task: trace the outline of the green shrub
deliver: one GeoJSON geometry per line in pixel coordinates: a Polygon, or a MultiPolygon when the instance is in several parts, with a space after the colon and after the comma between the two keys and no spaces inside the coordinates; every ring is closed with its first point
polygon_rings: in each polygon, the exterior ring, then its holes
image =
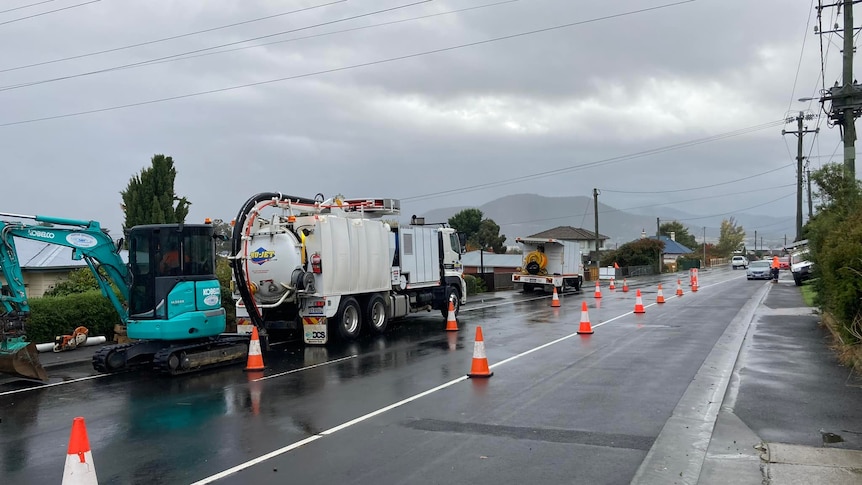
{"type": "Polygon", "coordinates": [[[31,313],[27,327],[27,335],[30,340],[37,343],[53,342],[56,336],[70,334],[77,326],[85,326],[89,331],[89,336],[105,336],[110,342],[114,337],[113,329],[115,324],[122,323],[118,314],[108,299],[103,296],[99,290],[65,296],[36,298],[29,300],[31,313]]]}
{"type": "Polygon", "coordinates": [[[466,284],[467,290],[467,295],[473,295],[487,291],[487,289],[483,280],[475,276],[471,275],[464,275],[464,279],[466,284]]]}

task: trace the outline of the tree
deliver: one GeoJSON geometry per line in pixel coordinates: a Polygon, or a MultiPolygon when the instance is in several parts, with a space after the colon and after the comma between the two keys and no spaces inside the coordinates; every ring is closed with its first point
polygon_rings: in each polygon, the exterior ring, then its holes
{"type": "Polygon", "coordinates": [[[690,249],[698,248],[698,244],[695,237],[689,233],[688,228],[676,220],[660,225],[660,234],[669,237],[673,231],[675,241],[684,246],[690,249]]]}
{"type": "Polygon", "coordinates": [[[499,234],[500,228],[492,219],[485,219],[481,222],[479,230],[475,236],[475,241],[481,249],[486,250],[490,249],[497,254],[505,254],[506,250],[505,244],[506,236],[499,234]]]}
{"type": "Polygon", "coordinates": [[[50,289],[45,292],[43,296],[58,297],[87,292],[93,290],[98,290],[100,287],[95,276],[89,268],[80,268],[70,272],[66,280],[58,282],[50,289]]]}
{"type": "Polygon", "coordinates": [[[731,218],[723,220],[721,224],[719,241],[716,248],[721,257],[727,257],[740,248],[745,238],[745,231],[743,227],[736,224],[735,220],[732,216],[731,218]]]}
{"type": "Polygon", "coordinates": [[[171,157],[158,154],[152,157],[151,166],[142,170],[139,175],[133,176],[130,180],[125,190],[121,192],[125,216],[124,229],[143,224],[183,223],[188,214],[190,203],[185,197],[177,197],[174,190],[174,184],[177,172],[171,157]]]}
{"type": "Polygon", "coordinates": [[[474,208],[468,208],[457,213],[448,220],[449,225],[457,231],[464,234],[468,243],[473,244],[476,235],[479,231],[481,223],[483,218],[483,214],[481,210],[474,208]]]}
{"type": "Polygon", "coordinates": [[[471,208],[460,211],[448,220],[449,225],[460,233],[465,234],[468,250],[482,249],[486,251],[491,250],[498,254],[504,254],[506,249],[504,243],[507,237],[499,234],[500,228],[493,220],[483,218],[483,214],[481,210],[474,208],[471,208]]]}
{"type": "Polygon", "coordinates": [[[600,266],[611,266],[615,262],[620,266],[650,266],[655,267],[658,260],[658,255],[664,250],[664,242],[654,239],[645,238],[623,244],[617,249],[606,254],[601,259],[600,266]]]}

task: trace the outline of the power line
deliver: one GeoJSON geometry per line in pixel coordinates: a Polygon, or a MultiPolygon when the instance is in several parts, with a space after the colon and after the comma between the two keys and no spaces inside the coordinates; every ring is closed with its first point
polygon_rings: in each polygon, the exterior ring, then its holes
{"type": "Polygon", "coordinates": [[[731,196],[759,193],[765,190],[770,190],[795,186],[795,184],[785,184],[764,188],[757,188],[755,189],[715,195],[705,196],[681,200],[671,201],[663,201],[659,203],[634,207],[604,211],[600,211],[600,213],[605,212],[627,211],[636,209],[640,209],[653,207],[679,204],[687,202],[706,200],[731,196]]]}
{"type": "Polygon", "coordinates": [[[363,30],[402,23],[458,13],[501,5],[520,1],[522,0],[504,0],[498,2],[429,14],[373,24],[298,37],[282,40],[269,42],[247,46],[238,47],[212,52],[201,53],[192,55],[185,55],[181,57],[157,61],[153,61],[138,67],[155,65],[217,55],[249,49],[316,38],[338,34],[363,30]]]}
{"type": "Polygon", "coordinates": [[[314,28],[357,19],[431,2],[436,0],[421,0],[419,1],[357,15],[342,18],[337,20],[329,21],[293,29],[228,43],[194,50],[162,57],[91,71],[35,81],[3,86],[0,86],[0,91],[6,91],[43,84],[100,74],[120,70],[150,65],[161,61],[173,59],[184,56],[249,42],[314,28]]]}
{"type": "Polygon", "coordinates": [[[429,199],[452,194],[494,187],[509,185],[527,180],[531,180],[573,171],[611,164],[689,147],[766,129],[770,129],[784,124],[784,120],[778,120],[721,134],[662,147],[650,149],[639,152],[599,160],[546,171],[524,176],[479,184],[409,197],[402,197],[401,201],[429,199]]]}
{"type": "Polygon", "coordinates": [[[204,91],[108,107],[63,114],[10,122],[0,124],[0,127],[10,126],[79,116],[117,110],[218,93],[315,76],[383,64],[470,47],[566,28],[584,24],[646,12],[693,2],[694,0],[683,0],[678,2],[588,20],[570,23],[468,43],[373,61],[335,68],[262,81],[204,91]]]}
{"type": "Polygon", "coordinates": [[[44,0],[38,2],[24,5],[4,10],[0,10],[0,14],[28,8],[35,6],[41,5],[46,3],[50,3],[57,0],[44,0]]]}
{"type": "Polygon", "coordinates": [[[303,8],[248,20],[220,26],[143,42],[77,55],[8,68],[0,69],[0,73],[14,71],[66,61],[89,57],[154,44],[224,29],[270,19],[293,14],[345,2],[348,0],[338,0],[327,3],[303,8]]]}
{"type": "Polygon", "coordinates": [[[612,193],[629,194],[660,194],[698,190],[736,183],[784,169],[793,165],[792,163],[780,167],[756,174],[729,181],[697,187],[691,187],[691,188],[667,190],[653,191],[621,191],[603,188],[603,191],[612,193]]]}
{"type": "Polygon", "coordinates": [[[75,8],[99,2],[102,0],[91,0],[86,2],[60,8],[39,13],[6,21],[0,22],[0,26],[17,22],[33,18],[50,14],[75,8]]]}
{"type": "Polygon", "coordinates": [[[793,192],[767,202],[759,204],[745,208],[723,213],[682,219],[675,219],[681,222],[681,221],[685,221],[696,220],[714,217],[718,217],[745,211],[760,207],[771,204],[780,200],[796,195],[796,191],[793,192]]]}
{"type": "Polygon", "coordinates": [[[811,14],[814,9],[814,0],[811,0],[811,8],[806,24],[804,32],[803,40],[797,65],[797,68],[795,76],[791,93],[791,99],[788,106],[788,111],[790,111],[793,101],[795,98],[795,91],[801,69],[801,64],[802,62],[810,24],[811,20],[811,14]]]}

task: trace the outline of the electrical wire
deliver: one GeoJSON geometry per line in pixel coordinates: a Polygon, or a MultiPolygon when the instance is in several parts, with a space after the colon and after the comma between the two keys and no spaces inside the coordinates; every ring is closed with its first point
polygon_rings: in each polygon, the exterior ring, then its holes
{"type": "Polygon", "coordinates": [[[562,29],[594,22],[662,9],[692,2],[696,0],[684,0],[653,7],[611,15],[583,21],[575,22],[483,40],[399,56],[378,60],[273,79],[198,92],[108,107],[23,120],[1,123],[0,127],[4,127],[79,116],[117,110],[218,93],[298,79],[383,64],[470,47],[562,29]]]}
{"type": "Polygon", "coordinates": [[[739,182],[747,180],[771,173],[780,170],[787,168],[793,165],[792,163],[780,167],[756,174],[724,182],[702,186],[682,189],[674,189],[654,191],[623,191],[604,188],[603,191],[612,193],[631,194],[661,194],[706,189],[739,182]]]}
{"type": "Polygon", "coordinates": [[[771,129],[783,124],[785,120],[778,120],[721,134],[680,143],[646,150],[639,152],[573,165],[566,167],[545,171],[523,176],[484,183],[414,196],[402,197],[401,201],[413,201],[437,198],[443,196],[488,188],[503,186],[546,177],[563,173],[612,164],[689,147],[720,140],[766,129],[771,129]]]}
{"type": "Polygon", "coordinates": [[[289,11],[215,27],[162,38],[118,47],[71,56],[19,66],[0,69],[0,73],[21,70],[65,61],[78,59],[140,47],[201,34],[252,23],[311,10],[346,2],[348,0],[337,0],[331,2],[289,11]]]}
{"type": "Polygon", "coordinates": [[[436,0],[419,0],[419,1],[357,15],[274,33],[265,35],[218,45],[146,60],[91,71],[11,85],[0,86],[0,91],[6,91],[83,77],[150,65],[161,61],[173,59],[192,54],[210,51],[217,49],[287,34],[353,20],[415,6],[435,1],[436,0]]]}
{"type": "Polygon", "coordinates": [[[73,5],[60,8],[39,13],[27,16],[0,22],[0,26],[9,24],[42,16],[83,6],[84,6],[102,1],[103,0],[89,0],[89,1],[73,5]]]}
{"type": "MultiPolygon", "coordinates": [[[[794,79],[793,86],[791,92],[791,98],[788,105],[788,112],[790,111],[796,92],[796,88],[798,80],[807,40],[808,30],[810,26],[811,18],[811,11],[809,11],[809,16],[808,16],[804,32],[803,40],[797,65],[796,73],[794,79]]],[[[811,10],[814,10],[814,0],[811,0],[811,10]]]]}
{"type": "Polygon", "coordinates": [[[41,5],[46,3],[50,3],[57,0],[45,0],[41,1],[12,8],[4,10],[0,10],[0,14],[28,8],[35,6],[41,5]]]}
{"type": "Polygon", "coordinates": [[[447,15],[496,6],[520,1],[522,0],[504,0],[498,2],[429,14],[373,24],[298,37],[252,45],[220,50],[215,52],[208,52],[157,61],[153,61],[138,67],[142,67],[187,60],[250,49],[322,37],[344,33],[364,30],[374,28],[447,15]]]}

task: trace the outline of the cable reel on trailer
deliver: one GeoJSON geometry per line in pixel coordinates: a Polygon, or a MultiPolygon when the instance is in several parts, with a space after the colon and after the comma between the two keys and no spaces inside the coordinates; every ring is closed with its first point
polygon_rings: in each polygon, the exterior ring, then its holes
{"type": "Polygon", "coordinates": [[[543,275],[547,274],[547,255],[540,249],[538,249],[528,253],[524,260],[525,264],[524,268],[526,272],[532,275],[543,275]]]}

